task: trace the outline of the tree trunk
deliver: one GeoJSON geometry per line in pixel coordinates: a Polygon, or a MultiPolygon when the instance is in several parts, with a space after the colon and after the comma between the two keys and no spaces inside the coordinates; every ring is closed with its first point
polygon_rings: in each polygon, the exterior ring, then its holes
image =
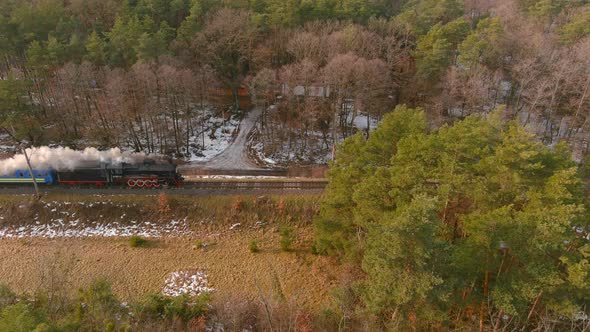
{"type": "Polygon", "coordinates": [[[489,285],[489,271],[485,270],[484,283],[484,289],[483,296],[480,308],[480,314],[479,331],[482,332],[484,331],[484,319],[486,311],[486,304],[488,295],[489,285]]]}
{"type": "Polygon", "coordinates": [[[33,171],[30,161],[29,157],[26,151],[26,148],[23,148],[22,151],[26,161],[28,169],[32,178],[35,191],[36,198],[39,199],[41,198],[40,192],[39,191],[38,186],[36,182],[36,178],[33,171]]]}
{"type": "Polygon", "coordinates": [[[236,112],[239,111],[239,85],[233,85],[233,83],[231,87],[232,93],[232,108],[234,113],[238,113],[236,112]]]}

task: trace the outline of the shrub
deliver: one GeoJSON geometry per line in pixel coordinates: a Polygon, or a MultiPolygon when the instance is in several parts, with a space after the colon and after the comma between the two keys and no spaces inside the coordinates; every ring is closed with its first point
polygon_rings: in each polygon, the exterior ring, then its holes
{"type": "Polygon", "coordinates": [[[17,301],[17,297],[15,293],[10,289],[10,287],[4,284],[0,284],[0,310],[8,306],[16,303],[17,301]]]}
{"type": "Polygon", "coordinates": [[[39,312],[32,306],[26,303],[23,302],[5,307],[0,314],[0,331],[33,331],[39,324],[43,323],[43,318],[40,312],[39,312]]]}
{"type": "Polygon", "coordinates": [[[311,248],[311,253],[314,255],[319,255],[320,253],[316,245],[317,244],[313,244],[311,248]]]}
{"type": "Polygon", "coordinates": [[[198,249],[202,249],[204,246],[205,245],[203,241],[201,240],[196,240],[194,244],[195,248],[198,249]]]}
{"type": "Polygon", "coordinates": [[[166,194],[167,193],[160,193],[158,197],[158,210],[160,214],[167,214],[171,212],[171,209],[168,197],[166,194]]]}
{"type": "Polygon", "coordinates": [[[280,244],[281,250],[285,251],[289,251],[291,250],[291,246],[294,240],[294,233],[293,228],[289,227],[282,227],[279,232],[281,238],[280,239],[280,244]]]}
{"type": "Polygon", "coordinates": [[[237,198],[233,203],[232,206],[232,210],[236,213],[240,213],[244,208],[244,202],[241,198],[237,198]]]}
{"type": "Polygon", "coordinates": [[[78,318],[79,328],[76,330],[85,331],[114,331],[121,321],[122,315],[121,304],[113,293],[110,282],[105,279],[97,279],[87,288],[79,289],[79,294],[78,301],[79,305],[75,306],[76,310],[75,316],[78,318]]]}
{"type": "Polygon", "coordinates": [[[142,237],[137,235],[134,235],[130,237],[129,241],[129,245],[132,247],[147,247],[149,243],[150,242],[146,239],[142,237]]]}
{"type": "Polygon", "coordinates": [[[249,245],[249,248],[250,252],[255,253],[260,251],[258,244],[256,240],[252,240],[249,245]]]}
{"type": "Polygon", "coordinates": [[[282,197],[277,204],[276,207],[278,213],[282,215],[283,214],[284,214],[286,207],[286,203],[284,199],[282,197]]]}
{"type": "Polygon", "coordinates": [[[205,294],[195,297],[191,297],[185,294],[175,297],[170,297],[159,294],[147,294],[143,302],[140,303],[138,312],[139,316],[138,319],[143,320],[149,319],[153,320],[157,320],[162,318],[172,320],[179,318],[184,322],[187,322],[193,319],[204,315],[207,310],[210,299],[209,295],[205,294]]]}

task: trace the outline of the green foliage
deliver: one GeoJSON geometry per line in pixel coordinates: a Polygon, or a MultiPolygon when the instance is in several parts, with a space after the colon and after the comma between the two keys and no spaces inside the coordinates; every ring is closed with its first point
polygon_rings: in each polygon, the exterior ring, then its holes
{"type": "Polygon", "coordinates": [[[294,231],[292,227],[284,226],[282,227],[281,227],[279,231],[280,239],[280,244],[281,250],[286,251],[290,251],[292,248],[293,241],[295,240],[295,236],[294,231]]]}
{"type": "Polygon", "coordinates": [[[260,250],[259,245],[258,247],[258,242],[256,240],[252,240],[249,245],[249,248],[250,252],[255,253],[259,252],[260,250]]]}
{"type": "Polygon", "coordinates": [[[60,21],[65,16],[64,13],[63,1],[55,0],[43,0],[32,4],[31,2],[21,1],[14,8],[10,14],[10,22],[16,27],[17,33],[25,39],[21,41],[27,44],[33,41],[37,41],[41,42],[46,41],[51,31],[53,31],[60,21]]]}
{"type": "Polygon", "coordinates": [[[470,34],[466,38],[459,46],[458,50],[460,54],[458,61],[465,66],[470,66],[481,63],[493,67],[497,67],[502,64],[505,53],[504,33],[502,25],[498,17],[486,18],[479,21],[475,30],[470,34]]]}
{"type": "Polygon", "coordinates": [[[129,238],[129,244],[130,246],[135,248],[138,247],[147,247],[149,244],[149,240],[137,235],[134,235],[129,238]]]}
{"type": "Polygon", "coordinates": [[[47,50],[40,42],[35,40],[28,47],[26,51],[27,62],[28,66],[34,69],[44,69],[44,67],[47,63],[48,59],[47,58],[47,50]]]}
{"type": "Polygon", "coordinates": [[[174,30],[163,21],[159,30],[154,33],[144,32],[140,37],[136,50],[139,60],[144,61],[156,60],[157,61],[160,56],[168,53],[168,45],[174,36],[174,30]]]}
{"type": "Polygon", "coordinates": [[[461,18],[442,26],[441,24],[434,25],[427,34],[419,39],[414,53],[417,63],[417,74],[424,79],[435,81],[445,72],[448,66],[452,63],[457,44],[463,40],[469,31],[469,24],[465,19],[461,18]]]}
{"type": "Polygon", "coordinates": [[[47,56],[47,63],[53,67],[56,67],[60,65],[64,62],[66,55],[67,51],[68,51],[66,46],[60,42],[54,37],[50,36],[47,42],[46,48],[47,56]]]}
{"type": "Polygon", "coordinates": [[[448,253],[439,242],[437,235],[441,226],[436,217],[436,200],[420,194],[406,206],[400,208],[396,211],[385,214],[379,224],[369,226],[369,239],[362,264],[364,271],[368,274],[368,279],[363,285],[362,292],[363,300],[369,311],[386,316],[390,316],[396,308],[400,314],[407,315],[413,310],[420,311],[419,317],[427,317],[435,304],[443,299],[442,295],[432,290],[443,282],[440,271],[448,253]]]}
{"type": "Polygon", "coordinates": [[[194,246],[198,249],[202,249],[204,247],[205,243],[201,240],[196,240],[194,244],[194,246]]]}
{"type": "Polygon", "coordinates": [[[113,293],[109,282],[104,279],[98,279],[91,284],[90,288],[79,290],[79,301],[80,305],[77,308],[76,316],[80,324],[81,330],[107,330],[118,324],[121,308],[119,302],[113,293]]]}
{"type": "Polygon", "coordinates": [[[298,1],[290,0],[256,0],[250,2],[250,7],[255,13],[254,18],[257,22],[266,23],[273,26],[281,26],[290,27],[302,24],[309,21],[318,20],[324,20],[333,18],[346,20],[350,20],[356,22],[367,22],[369,18],[376,16],[389,16],[388,10],[391,5],[385,4],[381,1],[345,0],[340,1],[332,0],[309,1],[309,0],[298,1]]]}
{"type": "Polygon", "coordinates": [[[560,36],[561,41],[566,44],[572,44],[586,36],[590,35],[590,8],[586,8],[585,10],[579,12],[571,21],[560,28],[558,32],[560,36]]]}
{"type": "Polygon", "coordinates": [[[455,0],[412,0],[407,3],[402,12],[394,19],[395,24],[403,28],[402,30],[408,30],[417,38],[424,35],[434,26],[438,24],[444,25],[455,20],[463,15],[463,2],[455,0]]]}
{"type": "Polygon", "coordinates": [[[157,294],[147,294],[143,300],[124,305],[114,296],[109,282],[102,278],[93,282],[89,288],[79,290],[79,298],[60,298],[58,304],[48,300],[48,294],[43,291],[36,295],[34,300],[28,300],[25,296],[17,298],[11,290],[5,286],[0,286],[0,331],[7,332],[35,332],[116,331],[121,332],[135,330],[148,330],[156,326],[166,326],[168,330],[172,323],[178,329],[178,322],[183,322],[185,330],[188,326],[188,321],[206,315],[209,306],[210,298],[208,294],[195,297],[184,296],[168,297],[157,294]],[[57,305],[58,310],[53,312],[57,305]]]}
{"type": "Polygon", "coordinates": [[[149,33],[154,24],[152,18],[141,19],[137,16],[127,18],[119,16],[116,20],[114,26],[108,34],[110,45],[110,57],[109,61],[111,65],[127,67],[135,63],[137,59],[137,49],[144,33],[149,33]]]}
{"type": "MultiPolygon", "coordinates": [[[[577,170],[566,149],[560,146],[551,149],[543,145],[516,123],[504,123],[500,120],[502,110],[498,110],[487,118],[472,116],[452,126],[446,126],[432,133],[426,133],[425,126],[412,126],[412,130],[402,129],[397,141],[383,134],[373,136],[363,145],[357,137],[348,138],[342,148],[358,145],[357,153],[348,155],[345,168],[336,160],[331,167],[329,185],[320,215],[316,221],[316,246],[324,252],[334,252],[358,258],[367,277],[359,289],[366,310],[381,317],[396,317],[395,325],[410,328],[429,329],[445,321],[449,310],[463,310],[470,304],[480,302],[483,296],[484,275],[492,273],[489,283],[491,307],[514,316],[526,317],[534,300],[540,297],[541,305],[557,315],[570,316],[576,310],[581,310],[588,293],[588,243],[574,231],[588,227],[581,184],[577,170]],[[381,141],[374,146],[388,146],[391,159],[377,158],[380,149],[368,150],[370,140],[381,141]],[[343,181],[339,172],[356,168],[358,175],[352,183],[343,181]],[[374,159],[386,163],[376,167],[374,159]],[[417,317],[413,321],[401,317],[417,317]]],[[[420,118],[419,113],[408,111],[400,119],[420,118]]],[[[397,128],[391,127],[387,130],[394,133],[397,128]]]]}
{"type": "Polygon", "coordinates": [[[136,310],[139,316],[138,319],[143,320],[152,320],[165,319],[171,321],[171,322],[179,319],[186,323],[192,319],[203,315],[206,313],[209,300],[209,296],[205,294],[197,297],[190,297],[187,295],[183,295],[175,297],[169,297],[158,294],[148,294],[142,302],[140,302],[136,310]]]}
{"type": "Polygon", "coordinates": [[[3,310],[4,308],[17,302],[17,297],[15,293],[6,285],[4,284],[0,284],[0,310],[3,310]]]}
{"type": "Polygon", "coordinates": [[[543,18],[550,18],[558,14],[561,9],[560,6],[560,1],[550,0],[540,0],[535,4],[528,8],[531,15],[543,18]]]}
{"type": "Polygon", "coordinates": [[[22,302],[5,307],[0,314],[0,331],[11,332],[20,332],[43,331],[40,326],[44,319],[41,313],[34,309],[32,305],[22,302]]]}
{"type": "Polygon", "coordinates": [[[103,38],[101,38],[99,34],[95,31],[93,31],[86,41],[85,48],[87,53],[86,55],[86,59],[96,65],[102,65],[106,63],[107,57],[107,45],[103,38]]]}
{"type": "Polygon", "coordinates": [[[9,75],[4,79],[0,81],[0,126],[4,131],[9,133],[14,141],[19,141],[27,140],[33,144],[40,143],[43,132],[36,117],[37,113],[37,109],[30,104],[30,100],[27,92],[30,88],[31,82],[22,78],[9,75]]]}
{"type": "Polygon", "coordinates": [[[565,10],[574,8],[588,4],[588,0],[518,0],[520,7],[529,14],[534,17],[542,18],[552,20],[565,10]]]}
{"type": "MultiPolygon", "coordinates": [[[[411,109],[404,105],[400,105],[392,112],[385,115],[376,131],[372,132],[367,141],[360,133],[345,140],[337,150],[335,160],[331,163],[329,174],[330,182],[322,203],[320,214],[314,222],[316,236],[314,248],[318,253],[329,254],[341,253],[352,254],[356,251],[356,245],[351,239],[355,237],[356,228],[353,222],[356,205],[351,194],[367,173],[379,173],[380,169],[388,165],[391,157],[396,153],[398,142],[404,137],[424,133],[428,127],[425,115],[421,109],[411,109]]],[[[376,180],[372,185],[382,189],[383,182],[376,180]]],[[[388,204],[384,200],[381,204],[388,204]]]]}

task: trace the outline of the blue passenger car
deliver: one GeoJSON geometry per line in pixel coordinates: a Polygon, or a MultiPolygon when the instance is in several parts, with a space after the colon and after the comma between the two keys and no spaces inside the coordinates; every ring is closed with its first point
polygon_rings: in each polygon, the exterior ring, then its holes
{"type": "MultiPolygon", "coordinates": [[[[13,173],[8,175],[0,175],[0,184],[16,184],[33,183],[33,179],[29,170],[17,170],[13,173]]],[[[32,170],[35,177],[35,182],[39,184],[52,184],[55,180],[55,171],[48,169],[41,169],[37,170],[32,170]]]]}

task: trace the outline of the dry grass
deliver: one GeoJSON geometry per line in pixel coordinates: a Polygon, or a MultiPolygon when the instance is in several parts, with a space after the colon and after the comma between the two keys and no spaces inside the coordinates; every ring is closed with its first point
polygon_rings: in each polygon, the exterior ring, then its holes
{"type": "Polygon", "coordinates": [[[158,292],[163,285],[166,276],[173,271],[196,269],[206,271],[211,286],[216,289],[214,297],[236,296],[252,301],[260,301],[259,285],[265,294],[271,293],[276,285],[277,276],[280,289],[288,300],[310,310],[320,310],[330,304],[329,291],[338,273],[338,266],[329,258],[316,256],[304,251],[286,253],[279,250],[279,238],[277,233],[250,230],[218,238],[205,250],[194,250],[194,241],[187,239],[162,239],[149,250],[139,250],[130,247],[125,239],[33,239],[25,243],[21,240],[1,240],[0,245],[0,255],[3,259],[0,279],[18,292],[32,293],[37,289],[46,288],[42,272],[55,265],[68,265],[66,276],[62,276],[73,291],[89,284],[94,278],[103,277],[112,282],[114,291],[123,299],[136,299],[146,292],[158,292]],[[250,252],[248,244],[255,235],[261,250],[255,255],[250,252]]]}
{"type": "Polygon", "coordinates": [[[185,220],[191,229],[203,233],[217,232],[224,226],[239,223],[244,227],[252,227],[261,225],[309,225],[319,208],[319,195],[256,196],[242,195],[229,195],[202,197],[175,195],[134,196],[130,195],[88,196],[57,194],[51,194],[37,201],[29,196],[0,195],[0,221],[5,225],[21,225],[30,223],[36,220],[48,220],[59,217],[64,211],[71,215],[75,214],[81,221],[114,220],[123,224],[136,220],[156,222],[167,220],[185,220]],[[54,206],[47,209],[48,203],[54,206]],[[52,207],[58,207],[54,212],[52,207]]]}
{"type": "Polygon", "coordinates": [[[46,220],[61,212],[76,213],[77,218],[92,220],[112,218],[122,223],[131,220],[155,220],[186,219],[194,234],[180,238],[162,238],[150,241],[151,245],[147,251],[129,247],[129,238],[24,239],[3,239],[0,243],[0,256],[3,260],[0,272],[0,279],[18,291],[31,293],[43,287],[46,279],[39,271],[47,271],[48,266],[69,265],[62,273],[73,291],[88,284],[97,277],[104,277],[112,282],[115,292],[124,299],[134,299],[146,292],[160,291],[166,276],[171,272],[190,269],[204,270],[208,275],[210,284],[217,290],[213,296],[223,298],[238,296],[249,301],[260,301],[261,295],[279,291],[290,302],[311,310],[320,310],[330,305],[330,290],[340,272],[337,264],[329,258],[312,255],[310,251],[313,230],[311,222],[319,207],[319,196],[223,196],[201,197],[179,196],[76,196],[54,194],[43,198],[39,203],[24,196],[0,196],[0,223],[16,225],[46,220]],[[294,228],[296,236],[290,252],[281,252],[279,230],[284,225],[294,228]],[[258,252],[254,256],[249,250],[252,239],[256,239],[258,252]],[[48,202],[59,206],[56,211],[46,208],[48,202]],[[207,245],[199,249],[194,245],[198,240],[207,245]],[[170,211],[161,211],[164,205],[170,205],[170,211]]]}

